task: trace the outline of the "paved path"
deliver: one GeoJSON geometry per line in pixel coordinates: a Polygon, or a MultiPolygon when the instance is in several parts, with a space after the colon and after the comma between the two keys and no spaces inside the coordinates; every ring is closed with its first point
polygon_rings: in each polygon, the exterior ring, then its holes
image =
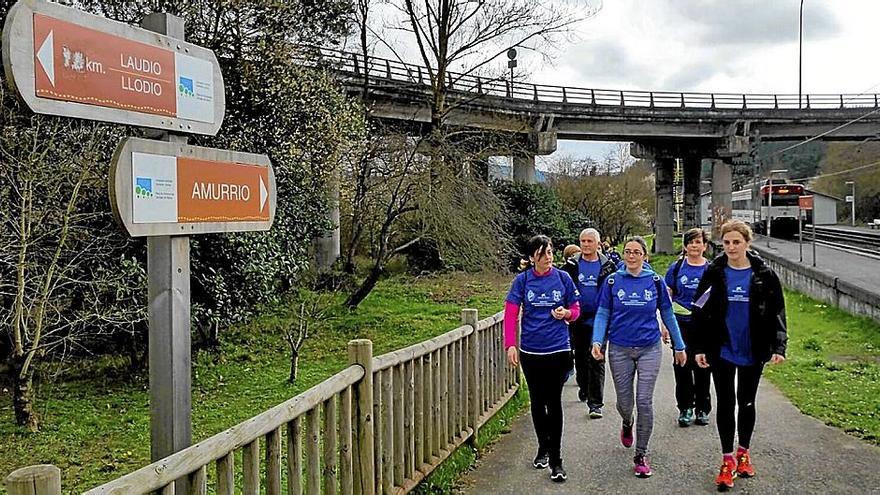
{"type": "MultiPolygon", "coordinates": [[[[597,420],[588,419],[585,405],[577,401],[574,380],[569,380],[563,392],[565,423],[563,443],[564,464],[570,477],[566,483],[556,484],[549,481],[549,471],[532,469],[531,464],[536,448],[530,416],[527,412],[512,424],[512,432],[503,436],[463,480],[463,493],[479,495],[488,494],[587,494],[591,493],[626,494],[686,494],[715,493],[713,479],[721,462],[714,413],[709,426],[678,427],[674,400],[671,356],[667,354],[655,394],[655,425],[650,447],[654,477],[647,479],[636,479],[632,473],[632,449],[623,449],[618,440],[620,420],[615,408],[615,398],[609,372],[606,377],[606,399],[605,418],[597,420]]],[[[843,433],[801,413],[767,380],[762,380],[757,402],[758,420],[752,444],[752,456],[757,472],[756,478],[737,481],[732,493],[757,494],[880,494],[880,449],[843,433]]]]}

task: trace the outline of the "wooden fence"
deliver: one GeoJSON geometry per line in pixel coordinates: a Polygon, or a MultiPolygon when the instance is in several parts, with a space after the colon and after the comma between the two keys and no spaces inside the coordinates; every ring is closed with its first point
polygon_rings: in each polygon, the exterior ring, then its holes
{"type": "MultiPolygon", "coordinates": [[[[88,491],[86,495],[170,493],[183,489],[197,495],[212,491],[221,495],[237,493],[279,495],[286,484],[286,494],[399,494],[409,492],[464,442],[474,440],[480,427],[508,401],[519,388],[519,373],[507,365],[502,342],[502,312],[480,321],[476,310],[464,309],[461,326],[439,337],[373,358],[370,340],[354,340],[348,343],[349,367],[301,394],[221,433],[115,480],[88,491]],[[240,472],[235,468],[240,458],[240,472]]],[[[60,471],[52,465],[27,467],[12,473],[6,480],[9,495],[56,495],[61,492],[60,471]]]]}

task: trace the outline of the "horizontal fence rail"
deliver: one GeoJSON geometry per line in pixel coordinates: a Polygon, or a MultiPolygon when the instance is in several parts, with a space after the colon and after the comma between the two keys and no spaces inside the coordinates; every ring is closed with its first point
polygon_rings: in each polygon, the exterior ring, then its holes
{"type": "MultiPolygon", "coordinates": [[[[444,83],[449,90],[472,94],[477,97],[488,96],[536,102],[581,105],[650,108],[782,110],[824,109],[829,110],[871,108],[878,108],[878,94],[756,94],[641,91],[569,87],[513,81],[503,78],[482,77],[469,74],[449,72],[444,76],[444,83]]],[[[323,65],[350,76],[356,81],[367,79],[373,84],[379,84],[384,81],[398,85],[408,85],[419,89],[435,84],[436,69],[429,70],[422,66],[389,59],[369,56],[365,65],[363,54],[317,47],[303,47],[317,57],[300,56],[299,60],[305,64],[323,65]]]]}
{"type": "MultiPolygon", "coordinates": [[[[282,494],[399,494],[409,492],[464,442],[475,440],[480,427],[511,399],[519,386],[519,372],[507,365],[502,343],[502,313],[478,321],[477,310],[463,310],[462,326],[432,339],[373,358],[371,341],[358,339],[349,343],[349,367],[301,394],[227,430],[161,460],[84,493],[90,495],[173,494],[182,483],[194,494],[282,494]]],[[[34,466],[13,472],[6,481],[24,479],[31,495],[57,495],[60,491],[60,472],[53,466],[34,466]],[[49,472],[56,488],[34,490],[29,487],[44,485],[27,481],[29,475],[49,472]]]]}

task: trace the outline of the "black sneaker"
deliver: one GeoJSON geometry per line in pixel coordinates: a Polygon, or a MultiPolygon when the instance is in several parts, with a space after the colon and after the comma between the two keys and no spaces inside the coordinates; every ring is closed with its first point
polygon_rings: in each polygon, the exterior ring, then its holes
{"type": "Polygon", "coordinates": [[[589,418],[592,419],[601,419],[603,416],[603,411],[601,407],[590,407],[589,410],[589,418]]]}
{"type": "Polygon", "coordinates": [[[687,427],[694,422],[694,412],[693,408],[687,408],[680,411],[680,415],[678,419],[678,423],[680,427],[687,427]]]}
{"type": "Polygon", "coordinates": [[[704,426],[709,424],[709,416],[706,412],[697,410],[696,417],[694,421],[695,424],[704,426]]]}
{"type": "Polygon", "coordinates": [[[550,479],[555,482],[560,483],[567,481],[567,474],[562,465],[561,460],[557,465],[553,466],[551,470],[550,479]]]}
{"type": "Polygon", "coordinates": [[[549,459],[548,454],[539,452],[536,456],[533,462],[533,467],[536,469],[546,469],[549,465],[549,459]]]}

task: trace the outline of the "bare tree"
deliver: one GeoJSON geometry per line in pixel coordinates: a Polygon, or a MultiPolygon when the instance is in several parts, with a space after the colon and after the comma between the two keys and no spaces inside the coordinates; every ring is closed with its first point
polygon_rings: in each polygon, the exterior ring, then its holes
{"type": "Polygon", "coordinates": [[[315,336],[316,332],[321,326],[330,308],[331,296],[324,294],[319,294],[301,289],[297,294],[294,305],[297,309],[292,322],[284,326],[285,341],[287,341],[290,353],[290,370],[288,380],[290,384],[295,384],[298,376],[298,365],[302,349],[307,341],[315,336]]]}
{"type": "Polygon", "coordinates": [[[422,63],[428,70],[432,92],[431,105],[431,125],[433,130],[442,129],[449,111],[456,105],[448,101],[450,73],[453,69],[459,74],[451,79],[453,86],[460,77],[476,74],[512,47],[530,47],[539,51],[552,46],[577,23],[595,14],[599,10],[585,1],[534,2],[527,0],[392,0],[392,4],[399,9],[405,19],[397,29],[409,35],[417,47],[422,63]]]}
{"type": "Polygon", "coordinates": [[[106,204],[107,165],[106,160],[119,138],[119,128],[64,119],[27,115],[19,110],[14,99],[0,88],[0,118],[9,125],[0,129],[0,244],[0,296],[4,309],[0,316],[0,331],[7,334],[12,345],[10,360],[14,411],[17,423],[35,432],[40,426],[34,403],[33,376],[46,355],[61,359],[69,353],[86,349],[85,342],[119,327],[131,327],[144,319],[143,306],[127,306],[141,289],[136,276],[126,280],[138,270],[118,255],[127,241],[113,225],[106,208],[95,208],[96,203],[106,204]]]}
{"type": "MultiPolygon", "coordinates": [[[[344,263],[353,273],[355,253],[369,253],[370,265],[365,279],[345,303],[353,309],[371,292],[383,273],[386,265],[393,257],[406,253],[423,241],[435,246],[440,254],[449,258],[449,264],[463,269],[490,265],[499,259],[499,250],[506,248],[505,235],[501,226],[501,204],[484,182],[472,180],[468,173],[454,173],[449,169],[432,167],[431,157],[423,153],[425,140],[372,132],[361,148],[350,153],[351,160],[345,168],[341,204],[345,220],[346,255],[344,263]]],[[[467,163],[467,159],[450,151],[443,153],[455,157],[458,163],[467,163]]]]}

